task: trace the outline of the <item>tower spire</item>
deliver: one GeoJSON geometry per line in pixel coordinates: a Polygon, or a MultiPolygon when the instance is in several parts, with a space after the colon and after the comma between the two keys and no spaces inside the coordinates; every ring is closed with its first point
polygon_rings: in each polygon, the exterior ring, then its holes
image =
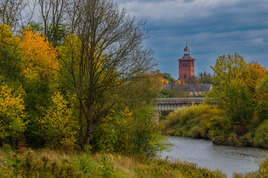
{"type": "Polygon", "coordinates": [[[188,40],[186,40],[186,47],[184,49],[184,55],[190,55],[190,50],[188,46],[188,40]]]}

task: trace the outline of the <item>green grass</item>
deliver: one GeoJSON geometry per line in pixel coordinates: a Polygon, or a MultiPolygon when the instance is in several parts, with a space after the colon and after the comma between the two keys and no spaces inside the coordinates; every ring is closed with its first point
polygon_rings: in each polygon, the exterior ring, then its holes
{"type": "MultiPolygon", "coordinates": [[[[26,177],[30,178],[35,177],[60,177],[64,178],[69,177],[117,177],[121,178],[144,177],[182,177],[180,178],[197,177],[221,178],[227,176],[219,170],[212,171],[206,168],[199,167],[195,164],[178,160],[172,162],[165,159],[148,159],[143,157],[114,154],[101,153],[93,154],[84,152],[66,153],[54,150],[42,149],[36,150],[26,149],[22,152],[18,152],[11,149],[9,145],[4,145],[0,150],[0,177],[26,177]]],[[[260,177],[260,178],[268,176],[268,155],[265,160],[259,163],[259,170],[257,171],[245,174],[234,174],[234,177],[241,178],[246,177],[251,178],[260,177]]]]}
{"type": "Polygon", "coordinates": [[[27,149],[22,152],[16,152],[7,145],[0,149],[0,177],[75,177],[148,177],[227,177],[219,171],[214,171],[204,168],[199,168],[194,164],[177,160],[176,162],[169,162],[168,160],[156,159],[151,160],[143,157],[121,155],[117,154],[94,154],[82,152],[74,153],[68,153],[68,154],[57,151],[44,149],[36,150],[27,149]]]}

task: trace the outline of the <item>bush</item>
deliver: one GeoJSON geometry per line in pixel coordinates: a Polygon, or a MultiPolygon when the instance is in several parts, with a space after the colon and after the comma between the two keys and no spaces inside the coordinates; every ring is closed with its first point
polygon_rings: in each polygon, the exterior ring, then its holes
{"type": "Polygon", "coordinates": [[[210,124],[209,125],[209,129],[208,134],[209,138],[212,138],[218,136],[224,136],[228,134],[232,131],[232,124],[230,120],[228,118],[224,117],[214,116],[209,120],[210,124]]]}
{"type": "Polygon", "coordinates": [[[20,86],[17,90],[13,86],[9,86],[2,81],[2,77],[0,75],[0,144],[7,143],[12,144],[12,146],[15,146],[15,142],[22,137],[26,127],[27,122],[25,122],[26,117],[27,119],[27,115],[25,112],[25,107],[23,98],[24,92],[20,86]]]}
{"type": "Polygon", "coordinates": [[[224,112],[221,110],[213,106],[209,106],[205,104],[201,105],[181,108],[171,113],[167,116],[167,123],[162,121],[161,123],[166,125],[165,126],[161,125],[161,128],[164,128],[162,132],[168,133],[172,135],[179,136],[183,136],[197,138],[211,138],[214,136],[220,136],[224,135],[229,132],[231,126],[231,122],[227,119],[223,117],[224,112]]]}
{"type": "Polygon", "coordinates": [[[101,130],[95,134],[96,147],[95,150],[105,152],[113,152],[127,154],[140,155],[144,155],[148,157],[153,157],[161,151],[162,151],[168,147],[168,144],[165,137],[158,131],[155,124],[151,120],[151,115],[148,111],[140,112],[142,114],[136,114],[132,112],[126,107],[125,110],[111,116],[105,117],[105,122],[101,126],[101,130]]]}
{"type": "Polygon", "coordinates": [[[268,120],[264,120],[256,130],[255,135],[253,139],[253,144],[256,146],[265,147],[263,148],[268,148],[268,131],[267,133],[268,127],[268,120]]]}

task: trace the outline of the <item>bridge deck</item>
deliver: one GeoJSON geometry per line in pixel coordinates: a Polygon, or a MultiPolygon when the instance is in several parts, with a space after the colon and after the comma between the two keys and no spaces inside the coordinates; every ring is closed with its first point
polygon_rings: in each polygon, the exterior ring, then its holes
{"type": "Polygon", "coordinates": [[[156,110],[160,111],[163,110],[173,110],[190,105],[191,104],[199,105],[200,103],[204,103],[205,99],[206,98],[157,98],[156,101],[157,106],[153,109],[156,110]]]}

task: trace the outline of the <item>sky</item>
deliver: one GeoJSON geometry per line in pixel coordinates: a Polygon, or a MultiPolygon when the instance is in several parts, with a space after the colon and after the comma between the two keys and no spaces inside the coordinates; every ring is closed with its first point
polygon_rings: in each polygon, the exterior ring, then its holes
{"type": "Polygon", "coordinates": [[[184,54],[183,50],[187,42],[190,49],[190,55],[195,59],[195,73],[196,77],[200,72],[207,72],[214,73],[210,66],[214,66],[218,57],[224,55],[237,53],[245,58],[246,62],[256,61],[264,67],[268,68],[268,0],[113,0],[118,4],[120,8],[125,8],[128,14],[134,16],[139,20],[143,20],[148,21],[144,28],[149,31],[149,37],[144,41],[144,45],[154,51],[154,55],[158,63],[157,68],[163,73],[168,72],[175,78],[179,77],[178,60],[184,54]]]}

